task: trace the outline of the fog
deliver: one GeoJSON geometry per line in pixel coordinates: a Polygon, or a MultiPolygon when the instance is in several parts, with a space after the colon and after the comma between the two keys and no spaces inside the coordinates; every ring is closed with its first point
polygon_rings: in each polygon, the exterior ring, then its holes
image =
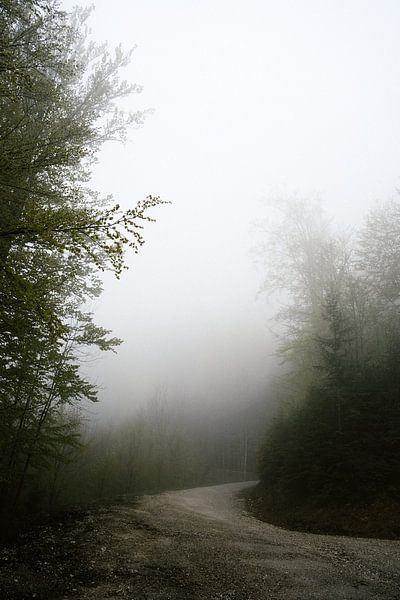
{"type": "Polygon", "coordinates": [[[400,585],[394,559],[386,560],[400,537],[400,64],[400,2],[390,0],[96,0],[25,0],[0,2],[0,214],[0,598],[55,597],[121,597],[204,597],[333,597],[363,589],[366,597],[394,597],[400,585]],[[237,552],[220,561],[226,531],[237,552]],[[318,533],[318,546],[310,553],[309,533],[318,533]]]}
{"type": "MultiPolygon", "coordinates": [[[[143,93],[131,97],[124,108],[155,108],[142,127],[131,132],[126,145],[108,144],[101,153],[93,175],[93,187],[105,195],[109,193],[126,208],[150,193],[172,202],[153,211],[158,222],[145,226],[146,244],[138,256],[126,256],[130,268],[119,281],[109,275],[104,278],[104,293],[94,307],[97,321],[125,341],[116,354],[102,356],[84,368],[101,387],[101,411],[108,415],[132,410],[161,387],[173,396],[204,404],[247,399],[267,388],[275,369],[274,342],[268,328],[271,310],[266,299],[257,295],[264,273],[255,267],[252,249],[259,241],[252,225],[269,213],[264,201],[274,194],[320,194],[330,214],[346,225],[356,225],[376,200],[393,196],[398,185],[400,145],[400,40],[398,34],[399,4],[395,1],[257,1],[221,0],[215,1],[97,0],[90,22],[94,39],[127,48],[138,45],[124,77],[143,86],[143,93]]],[[[76,2],[63,1],[68,11],[76,2]]]]}

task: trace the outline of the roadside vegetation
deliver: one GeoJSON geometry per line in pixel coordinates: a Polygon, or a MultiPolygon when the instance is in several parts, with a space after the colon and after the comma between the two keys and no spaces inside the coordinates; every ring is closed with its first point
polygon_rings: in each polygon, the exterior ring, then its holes
{"type": "Polygon", "coordinates": [[[180,489],[246,480],[255,480],[257,476],[257,454],[260,426],[265,420],[264,403],[254,402],[248,405],[244,422],[243,411],[232,407],[222,414],[209,409],[195,416],[180,403],[175,403],[164,393],[158,393],[130,418],[119,424],[113,425],[102,423],[95,426],[88,423],[87,429],[82,431],[81,446],[67,465],[56,462],[49,468],[43,481],[42,497],[47,507],[72,506],[82,506],[131,498],[136,495],[146,493],[156,493],[164,490],[180,489]]]}
{"type": "Polygon", "coordinates": [[[124,268],[124,250],[129,247],[136,253],[144,242],[142,234],[143,225],[150,220],[149,210],[162,202],[158,197],[149,196],[123,212],[110,198],[102,198],[89,188],[90,168],[104,142],[124,140],[130,126],[142,124],[147,111],[125,113],[118,108],[118,100],[141,90],[121,79],[121,71],[131,57],[118,48],[113,52],[90,41],[87,25],[90,10],[76,10],[72,15],[60,11],[56,0],[3,0],[0,11],[0,213],[0,519],[3,531],[25,515],[32,515],[44,506],[42,490],[53,486],[54,466],[67,464],[81,444],[81,405],[98,400],[96,387],[84,377],[80,368],[82,356],[94,350],[111,351],[122,342],[95,323],[87,305],[102,291],[98,272],[110,269],[118,278],[124,268]]]}
{"type": "Polygon", "coordinates": [[[400,533],[398,522],[400,478],[400,202],[396,199],[382,204],[370,213],[358,232],[336,231],[318,202],[294,198],[278,202],[274,221],[272,217],[263,232],[264,238],[261,256],[267,269],[264,290],[278,298],[281,306],[275,320],[275,329],[279,339],[283,373],[277,382],[275,415],[264,436],[259,463],[261,482],[252,502],[266,519],[303,529],[344,533],[397,537],[400,533]]]}

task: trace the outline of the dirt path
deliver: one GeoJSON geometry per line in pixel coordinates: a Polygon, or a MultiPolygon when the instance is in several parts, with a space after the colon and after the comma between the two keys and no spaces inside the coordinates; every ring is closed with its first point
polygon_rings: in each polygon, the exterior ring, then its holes
{"type": "Polygon", "coordinates": [[[245,512],[241,501],[234,495],[245,485],[241,484],[230,484],[144,497],[138,506],[116,506],[91,518],[95,519],[90,535],[82,542],[93,572],[93,580],[71,592],[65,599],[96,600],[110,599],[149,600],[161,599],[210,600],[256,600],[263,599],[273,600],[400,599],[400,542],[325,536],[286,531],[258,521],[245,512]]]}

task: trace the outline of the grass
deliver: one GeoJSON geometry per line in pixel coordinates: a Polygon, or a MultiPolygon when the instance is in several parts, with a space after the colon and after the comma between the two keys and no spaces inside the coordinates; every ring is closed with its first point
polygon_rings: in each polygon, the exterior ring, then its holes
{"type": "Polygon", "coordinates": [[[369,538],[388,539],[400,539],[400,502],[394,498],[385,496],[363,503],[357,503],[335,504],[334,502],[318,505],[312,499],[299,505],[279,502],[277,496],[259,486],[245,490],[242,494],[245,499],[247,509],[260,520],[287,529],[304,532],[369,538]]]}

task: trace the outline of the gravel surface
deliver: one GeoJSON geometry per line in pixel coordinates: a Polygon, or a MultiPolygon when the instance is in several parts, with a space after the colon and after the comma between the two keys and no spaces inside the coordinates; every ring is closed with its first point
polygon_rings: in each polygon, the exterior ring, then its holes
{"type": "Polygon", "coordinates": [[[271,600],[400,599],[400,542],[318,535],[287,531],[256,520],[245,511],[243,501],[235,495],[248,484],[241,483],[200,488],[144,497],[136,506],[118,505],[96,515],[91,534],[83,543],[92,565],[94,576],[92,581],[65,596],[65,600],[73,597],[82,600],[124,599],[135,600],[175,599],[196,600],[271,600]]]}

